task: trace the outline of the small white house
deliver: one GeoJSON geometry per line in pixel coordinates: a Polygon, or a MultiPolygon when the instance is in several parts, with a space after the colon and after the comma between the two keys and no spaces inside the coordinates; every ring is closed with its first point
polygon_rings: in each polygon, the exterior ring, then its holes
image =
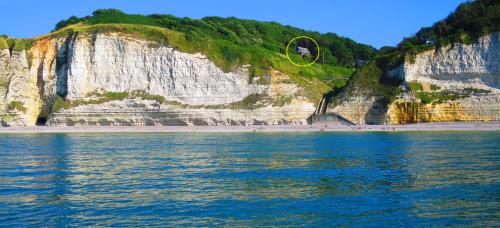
{"type": "Polygon", "coordinates": [[[304,56],[311,55],[310,51],[308,51],[310,50],[304,47],[300,47],[300,46],[296,48],[296,50],[297,54],[301,54],[299,55],[304,56]]]}
{"type": "Polygon", "coordinates": [[[426,45],[434,45],[436,42],[433,40],[426,40],[426,45]]]}

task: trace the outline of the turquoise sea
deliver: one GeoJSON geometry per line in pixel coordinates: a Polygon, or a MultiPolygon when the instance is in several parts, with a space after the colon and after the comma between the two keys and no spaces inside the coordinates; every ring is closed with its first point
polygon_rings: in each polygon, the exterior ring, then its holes
{"type": "Polygon", "coordinates": [[[405,133],[200,133],[82,134],[24,134],[0,135],[0,227],[56,227],[79,226],[152,227],[191,226],[291,226],[295,227],[374,226],[500,226],[500,132],[409,132],[405,133]]]}

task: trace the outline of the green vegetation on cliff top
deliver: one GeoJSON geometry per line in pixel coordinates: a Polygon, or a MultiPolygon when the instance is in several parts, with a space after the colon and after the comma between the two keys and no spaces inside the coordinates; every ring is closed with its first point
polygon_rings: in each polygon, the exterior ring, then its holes
{"type": "MultiPolygon", "coordinates": [[[[212,41],[219,41],[221,45],[228,44],[221,41],[226,41],[234,45],[251,48],[263,48],[275,52],[284,54],[286,46],[290,40],[298,36],[309,36],[316,40],[321,47],[324,56],[325,64],[349,67],[353,67],[355,60],[358,59],[369,60],[377,52],[374,48],[367,45],[360,44],[350,39],[341,37],[333,33],[322,34],[303,30],[289,26],[285,26],[274,22],[260,22],[252,20],[244,20],[235,18],[207,17],[198,20],[187,18],[178,18],[171,15],[165,15],[155,14],[146,16],[140,15],[126,14],[118,10],[112,9],[95,10],[92,16],[82,18],[72,17],[57,24],[55,30],[60,30],[70,25],[80,24],[91,25],[114,24],[125,24],[146,25],[156,27],[164,28],[184,33],[186,39],[192,42],[202,42],[208,39],[212,41]]],[[[245,53],[232,52],[231,54],[229,49],[226,54],[227,60],[231,60],[235,61],[245,53]]]]}
{"type": "Polygon", "coordinates": [[[0,35],[0,49],[10,49],[16,51],[28,50],[33,46],[34,40],[32,39],[27,39],[11,38],[6,35],[0,35]]]}
{"type": "Polygon", "coordinates": [[[74,17],[59,22],[51,36],[64,36],[71,33],[88,32],[121,32],[145,39],[169,44],[184,52],[192,53],[201,52],[226,71],[232,70],[235,66],[250,65],[252,74],[256,76],[268,74],[271,67],[291,76],[294,81],[306,89],[306,95],[314,100],[318,100],[324,93],[347,84],[347,80],[343,80],[351,75],[354,69],[354,63],[356,59],[369,60],[376,54],[376,50],[368,45],[360,44],[350,39],[339,36],[333,33],[321,34],[317,32],[312,32],[272,22],[262,22],[232,18],[208,17],[197,20],[186,18],[179,18],[169,15],[131,15],[112,9],[94,11],[92,16],[80,18],[74,17]],[[285,56],[285,50],[289,41],[298,36],[310,36],[317,41],[321,47],[321,57],[317,63],[310,67],[302,68],[291,64],[285,56]]]}
{"type": "Polygon", "coordinates": [[[9,47],[7,43],[7,41],[4,37],[0,37],[0,50],[3,49],[8,49],[9,47]]]}
{"type": "Polygon", "coordinates": [[[400,51],[404,51],[408,53],[415,54],[423,51],[441,47],[456,43],[464,43],[469,44],[475,42],[481,37],[490,33],[500,31],[500,0],[476,0],[474,1],[469,1],[458,6],[456,10],[446,18],[434,24],[433,26],[420,29],[414,36],[404,39],[397,47],[400,51]]]}

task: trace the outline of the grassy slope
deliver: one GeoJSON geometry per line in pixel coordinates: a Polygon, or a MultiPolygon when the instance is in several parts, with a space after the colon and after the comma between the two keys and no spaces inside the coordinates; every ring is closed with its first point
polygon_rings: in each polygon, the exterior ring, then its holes
{"type": "Polygon", "coordinates": [[[314,32],[310,32],[271,22],[261,22],[231,18],[210,17],[199,20],[194,20],[187,18],[178,18],[168,15],[130,15],[114,10],[97,10],[91,17],[79,18],[73,17],[58,24],[55,31],[47,36],[66,36],[73,33],[98,32],[122,32],[143,39],[151,40],[171,45],[183,52],[192,53],[203,53],[225,71],[229,71],[235,67],[247,64],[251,65],[252,76],[268,75],[272,67],[291,76],[296,83],[305,89],[307,97],[314,101],[319,100],[323,94],[347,84],[346,78],[350,77],[354,69],[352,65],[353,58],[369,59],[375,54],[375,50],[367,45],[359,44],[349,39],[343,38],[333,34],[321,34],[314,32]],[[299,67],[290,63],[285,56],[285,46],[293,37],[304,35],[312,37],[320,43],[321,49],[325,55],[320,62],[310,67],[299,67]]]}

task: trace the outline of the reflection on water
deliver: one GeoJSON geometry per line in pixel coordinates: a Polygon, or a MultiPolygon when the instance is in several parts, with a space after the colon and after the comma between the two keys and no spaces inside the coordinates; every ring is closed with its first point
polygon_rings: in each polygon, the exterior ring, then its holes
{"type": "Polygon", "coordinates": [[[371,224],[384,225],[500,225],[500,175],[500,133],[361,133],[213,134],[52,134],[2,135],[0,139],[0,226],[64,226],[76,224],[94,226],[129,226],[202,225],[259,226],[281,225],[304,226],[359,225],[371,224]]]}

